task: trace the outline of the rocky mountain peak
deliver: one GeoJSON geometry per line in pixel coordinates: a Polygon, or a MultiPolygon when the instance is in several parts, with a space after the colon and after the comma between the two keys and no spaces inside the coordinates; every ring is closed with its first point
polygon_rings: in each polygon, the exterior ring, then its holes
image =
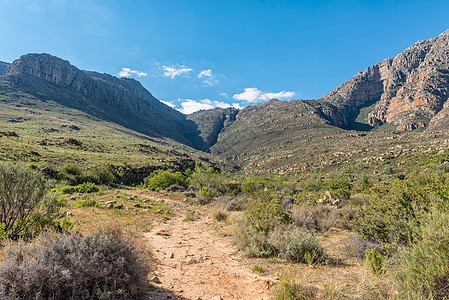
{"type": "Polygon", "coordinates": [[[396,125],[398,130],[411,130],[429,125],[442,110],[445,117],[449,112],[443,111],[449,96],[449,29],[437,37],[415,43],[396,56],[385,60],[364,70],[323,97],[321,100],[327,101],[339,107],[343,111],[348,114],[362,107],[366,107],[376,103],[368,115],[368,124],[374,126],[389,123],[396,125]]]}

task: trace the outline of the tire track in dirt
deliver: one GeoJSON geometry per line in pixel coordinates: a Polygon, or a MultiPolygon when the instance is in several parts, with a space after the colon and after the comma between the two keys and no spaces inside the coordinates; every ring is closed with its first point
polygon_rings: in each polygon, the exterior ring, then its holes
{"type": "Polygon", "coordinates": [[[158,201],[163,201],[173,209],[175,216],[166,222],[156,222],[150,232],[143,234],[148,239],[151,252],[156,264],[155,271],[161,283],[152,285],[170,291],[170,297],[163,294],[154,290],[149,299],[165,299],[170,298],[203,300],[210,299],[270,299],[273,278],[260,276],[252,272],[229,238],[221,236],[214,226],[214,221],[201,209],[183,202],[166,198],[160,198],[144,191],[134,191],[130,193],[158,201]],[[198,218],[193,221],[186,221],[187,211],[195,214],[198,218]]]}

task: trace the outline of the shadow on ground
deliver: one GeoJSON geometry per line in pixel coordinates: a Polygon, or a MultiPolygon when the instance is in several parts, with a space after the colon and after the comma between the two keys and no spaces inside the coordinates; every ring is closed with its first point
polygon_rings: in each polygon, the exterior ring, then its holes
{"type": "Polygon", "coordinates": [[[189,299],[178,295],[177,295],[172,291],[157,286],[151,285],[148,292],[139,300],[165,300],[169,299],[178,300],[187,300],[189,299]]]}

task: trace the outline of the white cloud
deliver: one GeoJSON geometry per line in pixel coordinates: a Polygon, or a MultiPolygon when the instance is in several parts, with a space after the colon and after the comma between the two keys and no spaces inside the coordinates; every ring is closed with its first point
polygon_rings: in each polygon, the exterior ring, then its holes
{"type": "Polygon", "coordinates": [[[231,104],[219,101],[213,101],[209,99],[205,99],[199,100],[198,101],[190,99],[185,99],[181,104],[182,108],[178,109],[181,113],[188,114],[201,110],[207,110],[212,109],[217,107],[224,108],[235,107],[233,108],[241,109],[240,105],[237,103],[233,103],[231,104]]]}
{"type": "Polygon", "coordinates": [[[223,96],[227,97],[227,93],[224,92],[219,94],[222,96],[223,96]]]}
{"type": "Polygon", "coordinates": [[[179,66],[179,65],[176,67],[173,66],[171,67],[163,65],[162,67],[164,71],[163,75],[166,77],[169,77],[173,79],[177,76],[179,76],[183,74],[191,72],[193,70],[190,68],[188,68],[184,66],[179,66]]]}
{"type": "Polygon", "coordinates": [[[144,72],[130,69],[131,68],[123,67],[121,71],[118,74],[119,77],[129,77],[135,75],[139,76],[137,77],[147,76],[148,74],[144,72]]]}
{"type": "Polygon", "coordinates": [[[219,81],[219,80],[212,78],[211,79],[207,79],[202,81],[203,84],[208,84],[206,85],[212,86],[220,82],[219,81]]]}
{"type": "Polygon", "coordinates": [[[213,77],[212,72],[212,70],[211,69],[208,69],[201,71],[198,75],[197,77],[199,78],[208,77],[213,77]]]}
{"type": "Polygon", "coordinates": [[[213,74],[211,69],[205,69],[207,70],[202,70],[198,75],[197,77],[200,78],[204,78],[204,81],[203,79],[202,83],[207,85],[212,86],[220,82],[217,80],[213,74]]]}
{"type": "Polygon", "coordinates": [[[239,94],[235,94],[233,95],[233,99],[242,101],[246,101],[252,103],[254,103],[258,101],[267,101],[274,98],[279,99],[285,99],[293,97],[295,94],[295,92],[287,91],[283,91],[276,93],[268,93],[261,91],[256,88],[245,88],[243,92],[239,94]]]}
{"type": "Polygon", "coordinates": [[[176,106],[174,103],[167,101],[160,100],[160,102],[161,102],[170,107],[173,108],[176,106]]]}

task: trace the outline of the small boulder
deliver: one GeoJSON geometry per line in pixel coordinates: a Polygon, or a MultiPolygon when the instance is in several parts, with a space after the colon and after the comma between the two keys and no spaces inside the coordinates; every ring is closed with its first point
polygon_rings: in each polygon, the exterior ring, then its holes
{"type": "Polygon", "coordinates": [[[161,284],[162,283],[157,276],[153,276],[150,280],[152,282],[157,284],[161,284]]]}

